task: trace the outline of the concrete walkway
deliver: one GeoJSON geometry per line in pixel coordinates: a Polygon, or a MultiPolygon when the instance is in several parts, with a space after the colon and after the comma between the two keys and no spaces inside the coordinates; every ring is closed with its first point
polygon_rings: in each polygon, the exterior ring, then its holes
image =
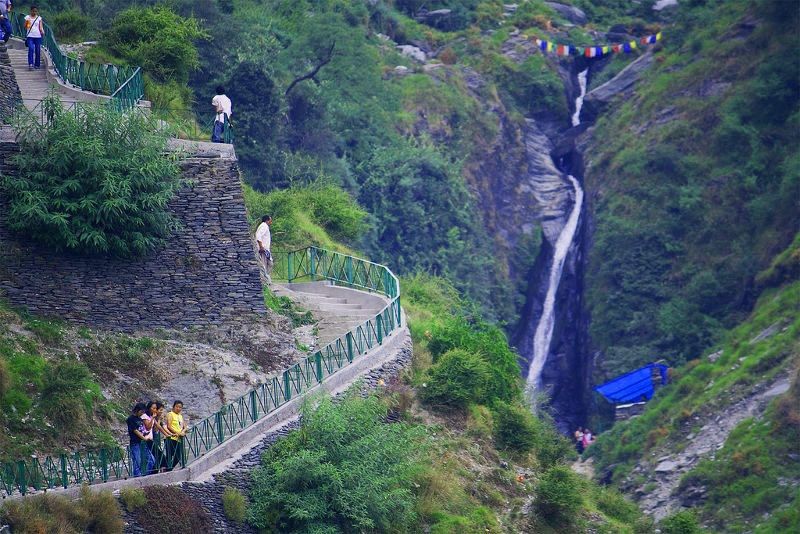
{"type": "MultiPolygon", "coordinates": [[[[116,490],[127,487],[138,487],[189,482],[205,482],[211,480],[213,476],[229,470],[241,459],[260,446],[267,435],[287,425],[295,425],[305,398],[321,392],[331,395],[339,395],[360,379],[411,352],[411,342],[406,320],[403,316],[402,326],[384,339],[382,344],[355,358],[352,363],[341,369],[304,395],[295,398],[209,452],[190,463],[186,468],[144,477],[115,480],[90,486],[97,490],[116,490]]],[[[288,297],[307,309],[321,322],[317,347],[322,347],[376,315],[389,303],[389,299],[380,295],[331,285],[327,281],[295,284],[276,284],[272,288],[276,294],[288,297]]],[[[75,497],[81,489],[77,485],[66,489],[56,488],[47,492],[75,497]]],[[[8,498],[17,499],[22,497],[17,493],[8,498]]]]}
{"type": "Polygon", "coordinates": [[[28,69],[27,52],[23,41],[13,37],[6,45],[9,57],[24,103],[28,110],[34,111],[39,104],[48,94],[52,90],[56,91],[63,103],[67,105],[76,102],[92,102],[109,99],[109,97],[92,93],[68,86],[63,83],[52,68],[52,62],[46,50],[42,47],[41,60],[41,68],[37,70],[28,69]]]}
{"type": "Polygon", "coordinates": [[[346,288],[328,285],[324,283],[300,283],[298,284],[277,284],[272,287],[273,291],[276,295],[289,297],[303,308],[309,310],[317,321],[318,330],[317,337],[317,348],[323,347],[377,315],[390,301],[379,295],[346,288]]]}

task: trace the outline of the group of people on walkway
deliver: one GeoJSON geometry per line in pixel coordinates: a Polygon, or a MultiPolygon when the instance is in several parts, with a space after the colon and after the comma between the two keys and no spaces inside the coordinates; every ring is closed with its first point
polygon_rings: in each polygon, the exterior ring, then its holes
{"type": "Polygon", "coordinates": [[[590,445],[594,443],[595,439],[590,429],[586,428],[579,427],[574,433],[575,445],[578,454],[582,454],[590,445]]]}
{"type": "Polygon", "coordinates": [[[184,452],[184,438],[188,429],[183,413],[183,402],[177,399],[173,404],[172,410],[165,414],[165,407],[163,403],[156,401],[135,404],[130,415],[126,420],[130,444],[130,458],[132,466],[132,473],[134,477],[166,471],[171,471],[174,467],[182,465],[185,461],[184,452]]]}

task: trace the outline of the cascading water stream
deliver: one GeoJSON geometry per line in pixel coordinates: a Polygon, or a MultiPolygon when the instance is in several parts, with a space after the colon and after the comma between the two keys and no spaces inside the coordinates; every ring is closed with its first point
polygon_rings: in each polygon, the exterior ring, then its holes
{"type": "MultiPolygon", "coordinates": [[[[555,322],[555,301],[567,255],[576,233],[581,212],[584,193],[580,184],[574,176],[568,175],[568,179],[574,188],[575,194],[574,202],[568,218],[556,241],[551,268],[548,279],[548,285],[541,316],[537,325],[533,342],[533,354],[528,372],[527,381],[529,389],[534,390],[540,388],[540,379],[550,348],[555,322]]],[[[580,93],[575,102],[575,111],[572,117],[572,125],[577,127],[580,123],[580,114],[586,92],[588,70],[584,70],[578,74],[580,93]]]]}

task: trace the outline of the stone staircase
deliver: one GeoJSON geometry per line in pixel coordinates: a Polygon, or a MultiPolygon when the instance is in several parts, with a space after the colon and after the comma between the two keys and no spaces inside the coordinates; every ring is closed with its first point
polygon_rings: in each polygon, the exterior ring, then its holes
{"type": "Polygon", "coordinates": [[[41,54],[41,68],[34,70],[28,69],[27,52],[24,42],[16,38],[12,38],[6,45],[8,56],[25,105],[29,110],[33,111],[51,90],[55,90],[62,102],[66,105],[80,101],[94,101],[104,98],[97,95],[74,88],[65,86],[58,78],[52,68],[50,56],[43,47],[41,54]]]}
{"type": "Polygon", "coordinates": [[[310,283],[274,284],[272,289],[276,295],[289,297],[301,307],[310,311],[317,322],[318,327],[316,348],[321,348],[377,315],[389,302],[385,297],[356,290],[331,285],[327,282],[308,282],[310,283]]]}

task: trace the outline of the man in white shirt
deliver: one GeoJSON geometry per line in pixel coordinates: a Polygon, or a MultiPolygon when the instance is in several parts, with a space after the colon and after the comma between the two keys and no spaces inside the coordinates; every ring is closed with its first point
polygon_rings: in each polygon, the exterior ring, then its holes
{"type": "Polygon", "coordinates": [[[264,215],[261,222],[256,231],[256,240],[258,245],[259,257],[262,269],[262,274],[268,283],[271,283],[270,275],[273,267],[273,262],[271,254],[271,237],[270,226],[272,223],[272,219],[270,215],[264,215]]]}
{"type": "Polygon", "coordinates": [[[232,103],[229,97],[225,96],[225,90],[223,86],[216,87],[216,95],[212,100],[212,105],[216,113],[212,137],[212,142],[219,143],[224,142],[224,133],[230,126],[230,117],[232,114],[232,103]]]}

